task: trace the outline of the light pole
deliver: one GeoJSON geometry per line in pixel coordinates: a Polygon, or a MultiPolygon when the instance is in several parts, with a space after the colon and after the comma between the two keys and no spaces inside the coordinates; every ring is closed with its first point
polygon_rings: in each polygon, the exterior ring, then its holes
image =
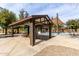
{"type": "Polygon", "coordinates": [[[58,12],[57,15],[57,31],[59,35],[59,26],[58,21],[59,17],[58,19],[58,12]]]}

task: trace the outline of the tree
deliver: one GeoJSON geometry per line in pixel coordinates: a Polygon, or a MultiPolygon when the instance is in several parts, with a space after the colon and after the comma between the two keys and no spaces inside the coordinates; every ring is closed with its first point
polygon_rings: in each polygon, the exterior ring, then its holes
{"type": "Polygon", "coordinates": [[[24,9],[21,9],[20,11],[19,18],[22,19],[24,18],[24,9]]]}
{"type": "Polygon", "coordinates": [[[29,13],[28,15],[28,12],[23,9],[21,9],[20,12],[19,17],[20,19],[24,19],[24,18],[28,17],[29,13]]]}
{"type": "Polygon", "coordinates": [[[60,24],[58,25],[60,30],[62,30],[62,33],[64,31],[63,28],[64,28],[64,24],[60,24]]]}
{"type": "Polygon", "coordinates": [[[8,9],[3,8],[0,12],[0,23],[2,28],[5,29],[5,34],[7,34],[7,31],[8,25],[15,21],[16,21],[16,16],[13,12],[8,10],[8,9]]]}
{"type": "Polygon", "coordinates": [[[29,12],[25,11],[24,16],[24,18],[27,18],[29,14],[27,13],[29,12]]]}
{"type": "Polygon", "coordinates": [[[60,29],[64,27],[64,24],[59,24],[57,25],[53,25],[55,31],[55,33],[58,28],[59,28],[60,29]],[[60,27],[58,27],[58,26],[59,26],[60,27]]]}
{"type": "Polygon", "coordinates": [[[77,28],[79,28],[79,19],[77,19],[77,28]]]}
{"type": "Polygon", "coordinates": [[[68,28],[72,29],[73,32],[73,28],[76,32],[77,31],[79,24],[78,26],[79,23],[77,19],[70,19],[72,20],[68,20],[66,23],[68,28]]]}

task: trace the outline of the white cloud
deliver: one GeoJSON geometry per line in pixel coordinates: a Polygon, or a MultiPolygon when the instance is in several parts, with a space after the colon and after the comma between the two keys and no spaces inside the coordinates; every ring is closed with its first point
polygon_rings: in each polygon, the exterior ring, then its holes
{"type": "Polygon", "coordinates": [[[10,3],[4,4],[6,3],[2,4],[2,2],[0,5],[1,7],[6,8],[14,12],[15,12],[18,16],[20,9],[24,8],[26,10],[31,14],[29,15],[36,14],[48,14],[51,18],[51,16],[55,17],[57,12],[58,14],[59,12],[59,16],[61,20],[62,18],[62,21],[66,22],[68,19],[73,18],[78,18],[79,12],[79,4],[72,4],[74,3],[70,4],[60,4],[62,5],[58,4],[46,4],[48,5],[40,4],[30,4],[24,3],[26,4],[21,3],[17,4],[18,3],[12,4],[11,3],[9,4],[10,3]]]}
{"type": "Polygon", "coordinates": [[[47,7],[49,8],[42,10],[44,11],[41,11],[35,14],[47,14],[51,16],[54,16],[55,18],[56,14],[56,13],[60,13],[59,14],[60,19],[63,19],[61,20],[65,22],[69,19],[75,18],[79,18],[78,16],[79,14],[79,4],[64,4],[56,8],[50,8],[50,6],[47,7]]]}

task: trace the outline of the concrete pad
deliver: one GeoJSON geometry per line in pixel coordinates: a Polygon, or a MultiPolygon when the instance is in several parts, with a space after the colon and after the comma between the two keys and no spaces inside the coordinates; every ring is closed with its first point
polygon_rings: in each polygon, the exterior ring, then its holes
{"type": "Polygon", "coordinates": [[[16,37],[15,37],[1,38],[0,41],[0,55],[14,56],[29,56],[34,55],[39,52],[46,47],[47,47],[51,45],[63,46],[68,47],[79,50],[79,40],[77,39],[75,39],[69,36],[61,35],[59,35],[57,36],[45,41],[42,41],[38,39],[36,39],[36,42],[40,41],[38,42],[40,43],[38,43],[34,46],[30,46],[30,39],[27,37],[28,38],[20,36],[16,37]]]}

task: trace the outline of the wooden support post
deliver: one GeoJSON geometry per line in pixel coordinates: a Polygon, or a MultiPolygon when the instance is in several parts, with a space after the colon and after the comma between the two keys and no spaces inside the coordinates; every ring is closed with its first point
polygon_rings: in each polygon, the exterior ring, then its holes
{"type": "Polygon", "coordinates": [[[51,38],[51,24],[49,22],[49,38],[51,38]]]}
{"type": "Polygon", "coordinates": [[[29,25],[27,28],[28,34],[29,36],[29,25]]]}
{"type": "Polygon", "coordinates": [[[12,29],[12,38],[14,36],[14,32],[13,25],[11,29],[12,29]]]}
{"type": "Polygon", "coordinates": [[[19,34],[19,28],[17,28],[17,34],[19,34]]]}
{"type": "Polygon", "coordinates": [[[29,37],[30,35],[30,45],[34,46],[35,44],[35,20],[32,20],[34,21],[30,23],[30,30],[29,33],[30,31],[29,37]]]}
{"type": "Polygon", "coordinates": [[[40,26],[40,29],[42,33],[42,26],[40,26]]]}

